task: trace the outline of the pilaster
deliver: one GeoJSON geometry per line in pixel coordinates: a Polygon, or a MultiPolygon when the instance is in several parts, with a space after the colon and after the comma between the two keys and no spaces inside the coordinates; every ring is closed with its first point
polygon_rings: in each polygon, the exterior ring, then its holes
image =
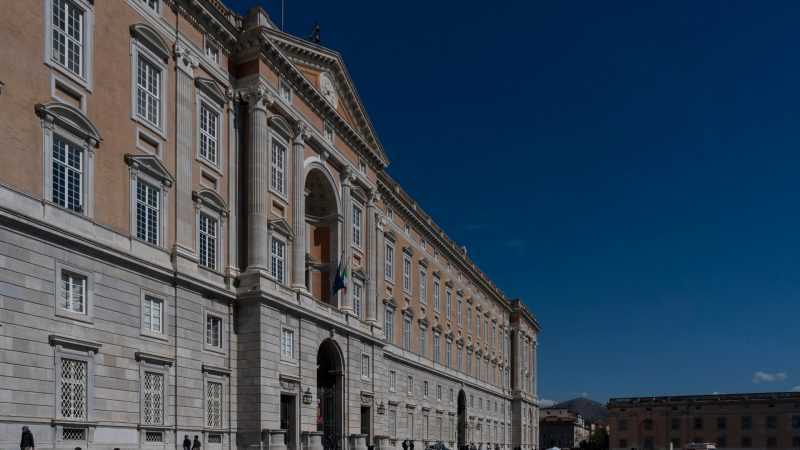
{"type": "Polygon", "coordinates": [[[269,171],[270,167],[269,150],[268,106],[273,100],[271,94],[262,86],[258,86],[244,93],[243,97],[248,103],[249,127],[247,157],[247,211],[248,219],[247,232],[248,252],[247,259],[247,271],[260,270],[269,273],[269,232],[268,228],[269,210],[269,171]]]}
{"type": "Polygon", "coordinates": [[[367,206],[367,219],[366,223],[367,235],[366,244],[368,271],[367,275],[366,298],[366,321],[374,325],[377,319],[376,312],[378,305],[376,291],[377,267],[376,249],[378,232],[376,222],[376,203],[378,199],[378,195],[377,190],[371,190],[367,206]]]}
{"type": "Polygon", "coordinates": [[[176,158],[177,162],[176,181],[176,255],[193,260],[195,256],[194,230],[195,226],[194,207],[192,196],[193,132],[194,100],[194,69],[200,64],[185,46],[179,42],[174,45],[174,56],[176,60],[176,158]]]}
{"type": "Polygon", "coordinates": [[[352,196],[351,192],[353,175],[352,170],[349,166],[346,166],[342,174],[342,203],[344,223],[342,235],[342,253],[343,263],[350,269],[350,273],[346,281],[346,290],[341,302],[341,310],[347,313],[353,314],[352,301],[352,260],[353,255],[352,244],[353,223],[352,208],[352,196]]]}
{"type": "Polygon", "coordinates": [[[307,290],[305,277],[307,245],[305,217],[305,177],[304,170],[305,148],[305,140],[309,137],[309,132],[303,122],[298,122],[296,134],[292,142],[292,222],[294,237],[292,259],[292,287],[301,290],[307,290]]]}

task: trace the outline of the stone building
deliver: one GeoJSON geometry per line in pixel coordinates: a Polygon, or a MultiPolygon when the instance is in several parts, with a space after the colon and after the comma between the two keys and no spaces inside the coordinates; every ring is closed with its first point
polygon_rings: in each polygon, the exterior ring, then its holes
{"type": "Polygon", "coordinates": [[[544,408],[540,410],[540,442],[543,448],[548,448],[557,447],[563,449],[575,449],[579,448],[582,442],[589,442],[591,426],[585,422],[582,416],[565,408],[544,408]]]}
{"type": "Polygon", "coordinates": [[[537,450],[537,321],[521,301],[508,299],[387,173],[389,162],[339,53],[279,31],[260,7],[241,17],[217,0],[44,0],[5,2],[0,20],[4,64],[0,72],[0,431],[0,448],[17,447],[21,426],[32,428],[38,448],[180,448],[184,436],[198,436],[205,448],[337,449],[400,448],[403,439],[413,439],[417,450],[432,442],[537,450]],[[337,289],[337,273],[344,275],[344,289],[337,289]]]}
{"type": "Polygon", "coordinates": [[[615,449],[684,449],[691,443],[710,443],[721,449],[800,449],[800,393],[788,392],[784,393],[766,393],[625,398],[614,398],[609,401],[610,448],[615,449]]]}

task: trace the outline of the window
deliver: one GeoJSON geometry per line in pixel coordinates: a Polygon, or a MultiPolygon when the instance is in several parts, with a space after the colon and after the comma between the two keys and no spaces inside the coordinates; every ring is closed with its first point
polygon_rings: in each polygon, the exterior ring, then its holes
{"type": "Polygon", "coordinates": [[[87,313],[86,291],[87,281],[86,277],[66,270],[62,270],[61,275],[62,288],[61,305],[62,309],[74,313],[83,314],[87,313]]]}
{"type": "Polygon", "coordinates": [[[407,224],[405,224],[404,227],[404,233],[409,236],[410,236],[410,226],[407,224]]]}
{"type": "Polygon", "coordinates": [[[466,323],[467,333],[471,333],[472,323],[472,309],[473,308],[469,307],[467,308],[466,323]]]}
{"type": "Polygon", "coordinates": [[[360,281],[354,279],[353,282],[353,297],[352,295],[354,313],[359,319],[363,319],[362,312],[362,300],[363,286],[360,281]]]}
{"type": "Polygon", "coordinates": [[[385,312],[385,324],[384,329],[386,338],[388,343],[394,343],[394,308],[390,306],[387,306],[385,312]]]}
{"type": "Polygon", "coordinates": [[[426,336],[427,332],[425,328],[421,326],[419,336],[419,354],[423,356],[425,356],[427,347],[426,340],[426,336]]]}
{"type": "Polygon", "coordinates": [[[363,160],[359,160],[358,168],[359,172],[366,175],[367,171],[367,166],[365,161],[363,160]]]}
{"type": "Polygon", "coordinates": [[[451,318],[452,295],[451,289],[447,289],[446,292],[446,298],[445,311],[447,320],[450,320],[451,318]]]}
{"type": "Polygon", "coordinates": [[[370,377],[370,359],[369,355],[365,354],[362,354],[361,361],[361,377],[364,379],[369,379],[370,377]]]}
{"type": "Polygon", "coordinates": [[[217,247],[218,227],[217,220],[206,214],[200,213],[199,218],[199,263],[203,266],[213,270],[217,270],[217,247]]]}
{"type": "Polygon", "coordinates": [[[460,371],[461,369],[462,371],[462,364],[463,346],[459,344],[457,347],[456,360],[456,369],[460,371]]]}
{"type": "Polygon", "coordinates": [[[159,0],[139,0],[146,6],[154,12],[158,13],[160,5],[159,4],[159,0]]]}
{"type": "Polygon", "coordinates": [[[457,308],[456,312],[457,318],[457,323],[462,326],[462,310],[463,302],[460,297],[457,300],[457,308]]]}
{"type": "Polygon", "coordinates": [[[206,407],[207,421],[207,427],[211,428],[218,429],[223,427],[222,414],[223,395],[222,394],[222,383],[213,381],[207,381],[207,403],[206,407]]]}
{"type": "Polygon", "coordinates": [[[452,403],[454,402],[454,390],[455,389],[451,388],[449,390],[449,402],[452,403]]]}
{"type": "Polygon", "coordinates": [[[324,125],[324,129],[323,131],[325,140],[328,142],[332,144],[334,141],[334,131],[333,127],[329,122],[325,122],[324,125]]]}
{"type": "Polygon", "coordinates": [[[286,254],[286,244],[279,239],[273,237],[271,241],[271,273],[275,280],[282,284],[285,284],[286,280],[285,260],[286,254]]]}
{"type": "Polygon", "coordinates": [[[281,196],[287,196],[286,164],[287,158],[287,149],[285,145],[276,139],[272,139],[271,167],[271,188],[281,196]]]}
{"type": "Polygon", "coordinates": [[[440,282],[438,278],[434,276],[433,285],[434,293],[433,291],[434,303],[434,311],[438,312],[439,310],[440,312],[440,282]]]}
{"type": "Polygon", "coordinates": [[[395,392],[396,390],[396,371],[390,369],[389,374],[389,388],[390,392],[395,392]]]}
{"type": "Polygon", "coordinates": [[[750,430],[752,427],[752,417],[750,416],[742,416],[741,421],[741,429],[744,430],[750,430]]]}
{"type": "Polygon", "coordinates": [[[717,427],[719,430],[723,430],[727,428],[727,424],[726,417],[718,417],[717,420],[717,427]]]}
{"type": "Polygon", "coordinates": [[[674,431],[680,430],[680,419],[676,418],[672,418],[671,421],[671,430],[676,430],[674,431]]]}
{"type": "Polygon", "coordinates": [[[695,430],[702,430],[703,428],[703,419],[701,418],[695,418],[694,421],[694,425],[693,425],[695,430]]]}
{"type": "Polygon", "coordinates": [[[160,373],[145,371],[144,376],[143,397],[144,401],[143,406],[143,420],[146,425],[162,425],[164,422],[164,375],[160,373]]]}
{"type": "Polygon", "coordinates": [[[448,339],[447,338],[445,349],[446,347],[445,363],[446,367],[451,367],[452,349],[452,343],[453,342],[448,339]]]}
{"type": "Polygon", "coordinates": [[[395,407],[390,407],[388,413],[389,438],[395,438],[397,434],[397,412],[395,407]]]}
{"type": "Polygon", "coordinates": [[[136,113],[137,117],[154,126],[160,129],[162,124],[161,117],[161,95],[162,71],[158,66],[140,52],[137,57],[136,94],[136,113]]]}
{"type": "Polygon", "coordinates": [[[362,243],[362,211],[360,207],[354,204],[353,207],[353,245],[361,249],[362,243]]]}
{"type": "Polygon", "coordinates": [[[438,384],[437,383],[437,388],[436,397],[438,401],[441,401],[442,399],[442,386],[438,384]]]}
{"type": "Polygon", "coordinates": [[[87,420],[87,406],[88,402],[87,393],[88,365],[86,361],[66,358],[60,359],[60,402],[58,402],[60,415],[63,419],[80,420],[87,420]]]}
{"type": "Polygon", "coordinates": [[[775,416],[767,416],[767,420],[766,421],[767,425],[767,429],[769,429],[773,430],[777,428],[777,417],[775,416]]]}
{"type": "Polygon", "coordinates": [[[206,56],[208,60],[218,65],[220,61],[220,55],[219,48],[216,46],[206,37],[205,50],[206,56]]]}
{"type": "Polygon", "coordinates": [[[429,394],[429,383],[426,379],[423,383],[423,396],[427,398],[429,394]]]}
{"type": "Polygon", "coordinates": [[[476,338],[480,338],[481,334],[481,321],[479,317],[477,318],[476,319],[476,338]]]}
{"type": "Polygon", "coordinates": [[[206,330],[206,345],[218,349],[222,349],[222,318],[211,315],[207,315],[206,320],[207,329],[206,330]]]}
{"type": "Polygon", "coordinates": [[[409,316],[405,316],[403,326],[403,348],[407,351],[411,351],[411,330],[412,320],[409,316]]]}
{"type": "Polygon", "coordinates": [[[469,405],[472,409],[474,406],[474,397],[471,393],[470,398],[469,405]]]}
{"type": "Polygon", "coordinates": [[[160,197],[161,193],[159,189],[137,178],[136,195],[136,228],[137,238],[144,241],[155,245],[159,245],[160,225],[160,197]]]}
{"type": "Polygon", "coordinates": [[[409,375],[408,377],[407,375],[407,393],[409,396],[413,395],[414,387],[414,380],[413,376],[409,375]]]}
{"type": "Polygon", "coordinates": [[[420,302],[423,304],[427,304],[427,273],[425,267],[419,269],[419,290],[420,302]]]}
{"type": "Polygon", "coordinates": [[[471,350],[467,350],[466,367],[466,371],[468,375],[471,374],[472,366],[472,352],[471,350]]]}
{"type": "Polygon", "coordinates": [[[52,201],[59,206],[77,212],[83,212],[83,159],[84,155],[82,149],[58,135],[55,135],[53,140],[52,163],[52,201]]]}
{"type": "MultiPolygon", "coordinates": [[[[219,119],[219,113],[204,102],[200,102],[200,145],[199,147],[200,157],[214,165],[218,165],[218,159],[219,119]]],[[[273,166],[275,157],[274,152],[274,142],[273,145],[273,166]]],[[[274,178],[274,166],[273,169],[273,188],[275,183],[274,178]]]]}
{"type": "Polygon", "coordinates": [[[792,418],[792,428],[796,430],[799,429],[800,429],[800,415],[793,415],[792,418]]]}
{"type": "Polygon", "coordinates": [[[294,330],[284,328],[282,331],[281,352],[282,358],[286,360],[294,360],[294,330]]]}
{"type": "Polygon", "coordinates": [[[434,362],[436,363],[440,363],[440,336],[438,333],[434,333],[433,336],[433,354],[434,362]]]}
{"type": "Polygon", "coordinates": [[[291,87],[285,79],[281,79],[280,84],[280,97],[288,103],[291,103],[291,99],[292,93],[291,87]]]}
{"type": "Polygon", "coordinates": [[[80,78],[86,78],[84,59],[85,41],[85,12],[75,2],[68,0],[52,0],[51,43],[51,57],[52,61],[80,78]]]}
{"type": "Polygon", "coordinates": [[[162,321],[163,323],[163,300],[150,295],[145,295],[143,303],[143,326],[146,331],[161,334],[163,331],[162,321]]]}
{"type": "Polygon", "coordinates": [[[387,241],[385,245],[384,262],[384,274],[385,280],[390,282],[394,282],[394,245],[387,241]]]}
{"type": "Polygon", "coordinates": [[[404,253],[403,258],[403,290],[408,293],[412,292],[411,291],[411,259],[409,255],[404,253]]]}

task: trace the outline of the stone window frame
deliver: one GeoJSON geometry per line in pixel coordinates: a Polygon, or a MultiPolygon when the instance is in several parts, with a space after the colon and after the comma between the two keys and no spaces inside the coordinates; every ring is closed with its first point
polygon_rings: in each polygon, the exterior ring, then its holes
{"type": "Polygon", "coordinates": [[[222,61],[221,57],[222,51],[221,46],[214,40],[209,38],[209,34],[203,34],[203,45],[202,54],[204,59],[210,63],[214,65],[219,67],[222,61]],[[216,52],[216,56],[212,57],[209,53],[209,47],[216,52]]]}
{"type": "Polygon", "coordinates": [[[280,361],[284,363],[295,365],[298,363],[297,352],[297,348],[298,344],[297,339],[297,335],[296,330],[292,327],[284,324],[281,326],[280,347],[280,361]],[[286,357],[283,352],[284,348],[284,332],[288,332],[292,334],[292,352],[291,357],[286,357]]]}
{"type": "Polygon", "coordinates": [[[53,0],[45,0],[44,7],[45,16],[44,25],[44,64],[52,69],[57,71],[90,92],[93,90],[93,52],[94,44],[93,40],[94,32],[94,7],[93,2],[86,0],[67,0],[83,12],[83,39],[81,52],[82,60],[82,73],[78,75],[53,60],[52,35],[53,31],[52,20],[53,0]]]}
{"type": "Polygon", "coordinates": [[[452,289],[446,286],[445,293],[445,314],[446,320],[451,321],[452,315],[452,289]]]}
{"type": "Polygon", "coordinates": [[[395,369],[389,369],[387,377],[388,379],[388,388],[389,392],[396,392],[396,383],[397,373],[395,369]]]}
{"type": "Polygon", "coordinates": [[[60,90],[70,95],[74,98],[72,99],[80,102],[80,106],[79,110],[86,115],[87,109],[87,103],[88,99],[86,93],[75,85],[75,82],[67,78],[59,72],[54,71],[50,75],[50,94],[52,99],[62,103],[68,104],[70,103],[57,93],[60,90]]]}
{"type": "Polygon", "coordinates": [[[91,442],[96,424],[95,419],[95,356],[99,351],[101,344],[58,335],[50,335],[47,339],[54,352],[54,395],[53,424],[56,429],[56,444],[62,444],[63,428],[82,428],[86,430],[85,438],[87,442],[91,442]],[[61,416],[60,412],[59,403],[61,396],[61,385],[58,373],[63,359],[79,360],[85,362],[87,367],[86,382],[86,419],[78,421],[61,416]]]}
{"type": "Polygon", "coordinates": [[[352,247],[357,250],[363,251],[366,239],[365,229],[366,230],[365,222],[366,212],[364,204],[354,198],[353,197],[352,202],[351,215],[352,223],[352,247]],[[356,211],[358,211],[358,221],[356,221],[356,211]]]}
{"type": "Polygon", "coordinates": [[[192,195],[195,206],[195,243],[197,251],[198,262],[197,267],[223,276],[223,269],[225,262],[225,255],[226,235],[225,230],[228,213],[227,206],[221,196],[215,191],[208,189],[204,189],[198,192],[193,190],[192,195]],[[215,245],[215,267],[211,268],[199,263],[200,236],[200,215],[205,215],[217,221],[217,235],[215,245]]]}
{"type": "Polygon", "coordinates": [[[225,333],[227,325],[223,313],[218,312],[206,307],[203,307],[203,320],[202,324],[203,330],[203,351],[212,352],[216,354],[227,355],[225,333]],[[216,347],[208,343],[207,329],[208,319],[209,316],[214,317],[220,320],[220,346],[216,347]]]}
{"type": "Polygon", "coordinates": [[[369,381],[372,377],[371,378],[372,371],[371,362],[371,358],[369,354],[362,351],[360,360],[361,364],[360,369],[360,375],[361,379],[365,381],[369,381]]]}
{"type": "Polygon", "coordinates": [[[198,88],[196,92],[195,118],[197,125],[195,128],[195,136],[196,144],[195,159],[203,165],[208,167],[219,175],[223,175],[223,144],[224,116],[225,118],[224,104],[214,99],[198,88]],[[201,155],[200,151],[201,147],[202,133],[200,125],[203,106],[218,116],[217,117],[216,144],[216,162],[201,155]]]}
{"type": "Polygon", "coordinates": [[[419,300],[421,305],[427,306],[428,302],[427,295],[428,297],[428,290],[427,286],[428,280],[427,275],[427,267],[419,263],[417,273],[418,277],[417,277],[419,293],[419,300]]]}
{"type": "Polygon", "coordinates": [[[293,91],[291,85],[285,77],[280,77],[278,84],[278,96],[282,101],[288,105],[292,105],[293,91]],[[284,92],[288,92],[288,95],[284,96],[284,92]]]}
{"type": "Polygon", "coordinates": [[[406,313],[403,313],[403,350],[408,351],[412,351],[413,345],[413,317],[406,313]],[[406,334],[406,330],[408,331],[406,334]]]}
{"type": "Polygon", "coordinates": [[[142,288],[140,291],[140,335],[164,341],[168,341],[169,339],[166,332],[167,328],[166,323],[166,317],[167,299],[164,295],[142,288]],[[161,300],[162,304],[161,317],[161,326],[162,330],[160,333],[145,328],[144,323],[144,315],[145,301],[148,296],[161,300]]]}
{"type": "Polygon", "coordinates": [[[365,320],[366,312],[366,302],[368,301],[366,298],[366,280],[356,272],[352,274],[352,284],[353,288],[352,297],[353,314],[361,321],[365,320]],[[358,302],[358,308],[356,308],[356,292],[357,288],[360,293],[360,296],[358,302]]]}
{"type": "Polygon", "coordinates": [[[289,193],[291,186],[291,181],[290,177],[294,175],[291,170],[292,158],[291,154],[292,150],[291,142],[282,133],[278,132],[273,128],[269,138],[268,164],[269,168],[269,191],[284,201],[289,201],[289,193]],[[273,186],[274,178],[272,175],[272,169],[273,165],[272,156],[276,144],[280,145],[283,149],[284,153],[283,182],[282,190],[277,189],[273,186]]]}
{"type": "MultiPolygon", "coordinates": [[[[139,420],[138,425],[141,442],[146,444],[145,436],[147,431],[165,431],[173,426],[173,417],[168,410],[168,402],[170,390],[170,372],[175,360],[171,358],[136,351],[135,358],[139,363],[139,420]],[[144,381],[146,372],[155,373],[159,374],[163,376],[163,385],[162,416],[164,420],[162,424],[146,424],[144,421],[144,381]]],[[[168,437],[168,433],[164,433],[164,442],[151,445],[159,445],[167,442],[168,437]]]]}
{"type": "Polygon", "coordinates": [[[395,269],[394,265],[395,261],[395,242],[387,236],[386,236],[384,240],[384,262],[383,260],[384,268],[384,280],[388,283],[393,285],[394,283],[395,269]]]}
{"type": "Polygon", "coordinates": [[[409,252],[404,250],[403,252],[402,281],[403,285],[402,288],[404,293],[411,295],[413,290],[413,257],[409,252]],[[408,268],[408,272],[406,272],[406,268],[408,268]]]}
{"type": "Polygon", "coordinates": [[[230,394],[229,390],[230,374],[230,370],[219,368],[203,365],[202,369],[203,373],[203,428],[206,437],[209,433],[218,433],[223,434],[223,445],[224,443],[224,432],[229,424],[229,420],[226,408],[227,402],[227,398],[230,394]],[[221,396],[221,423],[219,428],[213,428],[208,426],[208,382],[220,383],[222,389],[221,396]]]}
{"type": "Polygon", "coordinates": [[[433,306],[434,312],[439,313],[441,310],[441,281],[437,273],[434,271],[433,278],[433,306]]]}
{"type": "Polygon", "coordinates": [[[269,257],[270,265],[269,269],[270,275],[275,282],[284,285],[288,285],[288,280],[289,248],[288,239],[281,234],[276,234],[277,230],[273,230],[269,237],[269,257]],[[283,250],[283,256],[282,258],[283,262],[282,269],[280,273],[277,272],[276,265],[273,261],[274,256],[273,253],[273,241],[279,242],[282,246],[283,250]]]}
{"type": "Polygon", "coordinates": [[[131,63],[131,93],[130,116],[133,121],[159,136],[165,141],[167,140],[167,87],[169,83],[169,57],[170,51],[159,34],[147,26],[139,24],[131,27],[130,53],[131,63]],[[160,83],[160,93],[159,124],[155,124],[138,116],[137,110],[138,66],[139,60],[142,56],[159,70],[161,74],[160,83]],[[138,31],[138,27],[146,27],[148,33],[155,33],[156,36],[145,35],[138,31]]]}
{"type": "MultiPolygon", "coordinates": [[[[147,164],[147,160],[153,158],[160,161],[157,155],[128,155],[124,158],[129,167],[129,174],[130,228],[130,237],[138,242],[161,249],[166,249],[166,236],[169,224],[169,193],[174,181],[170,174],[162,166],[155,170],[151,164],[147,164]],[[159,199],[159,236],[156,244],[138,238],[137,221],[137,186],[140,179],[145,183],[157,188],[160,192],[159,199]]],[[[160,166],[160,162],[155,164],[160,166]]]]}
{"type": "Polygon", "coordinates": [[[406,378],[407,385],[406,392],[407,396],[412,397],[414,396],[414,377],[412,374],[408,374],[406,378]]]}
{"type": "Polygon", "coordinates": [[[95,282],[93,272],[89,269],[58,261],[55,265],[55,290],[54,313],[55,316],[89,324],[94,324],[94,294],[95,282]],[[79,313],[67,310],[60,306],[60,301],[63,295],[63,285],[61,277],[64,271],[86,278],[85,295],[84,299],[85,305],[85,313],[79,313]]]}
{"type": "Polygon", "coordinates": [[[386,304],[385,307],[384,321],[385,335],[387,342],[391,344],[394,344],[396,309],[392,304],[386,304]],[[391,320],[388,319],[391,317],[391,320]]]}

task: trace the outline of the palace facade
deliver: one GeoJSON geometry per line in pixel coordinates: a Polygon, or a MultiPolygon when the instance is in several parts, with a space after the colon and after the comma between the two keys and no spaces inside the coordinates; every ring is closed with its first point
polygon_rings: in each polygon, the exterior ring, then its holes
{"type": "Polygon", "coordinates": [[[3,64],[0,74],[0,448],[16,448],[22,425],[31,428],[38,448],[81,449],[180,448],[185,435],[198,437],[206,449],[334,450],[400,449],[404,440],[413,440],[416,450],[441,440],[450,448],[473,444],[480,448],[538,450],[537,365],[538,322],[522,302],[505,296],[387,172],[388,160],[339,53],[280,31],[260,7],[241,17],[217,0],[41,0],[6,2],[0,20],[3,64]]]}

